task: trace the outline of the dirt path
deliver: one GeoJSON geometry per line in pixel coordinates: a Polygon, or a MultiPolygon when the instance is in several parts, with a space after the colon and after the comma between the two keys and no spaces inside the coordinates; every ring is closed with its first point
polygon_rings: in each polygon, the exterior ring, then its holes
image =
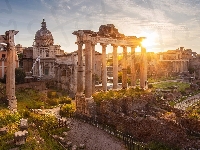
{"type": "Polygon", "coordinates": [[[186,110],[187,107],[192,106],[198,102],[200,101],[200,92],[199,94],[189,97],[185,100],[181,102],[176,104],[174,107],[175,108],[183,110],[186,110]]]}
{"type": "Polygon", "coordinates": [[[67,140],[71,141],[72,143],[76,145],[85,144],[87,150],[126,150],[125,146],[124,146],[123,142],[111,135],[100,129],[86,123],[73,119],[68,119],[70,120],[70,124],[69,126],[71,130],[69,132],[68,130],[67,140]]]}

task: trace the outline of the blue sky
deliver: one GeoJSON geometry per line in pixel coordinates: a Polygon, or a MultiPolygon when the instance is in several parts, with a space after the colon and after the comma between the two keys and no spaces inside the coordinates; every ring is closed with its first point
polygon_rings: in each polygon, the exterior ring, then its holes
{"type": "MultiPolygon", "coordinates": [[[[147,46],[147,51],[162,52],[171,49],[175,49],[181,46],[186,48],[190,48],[200,54],[200,0],[120,0],[1,0],[0,5],[0,34],[4,34],[6,30],[14,29],[19,31],[16,37],[16,44],[21,43],[24,47],[32,46],[33,41],[36,31],[41,28],[42,19],[45,18],[47,24],[47,28],[51,31],[54,38],[54,44],[61,44],[61,48],[67,52],[71,52],[77,50],[77,45],[74,45],[76,38],[71,32],[81,29],[87,29],[95,31],[98,31],[100,25],[105,24],[114,24],[116,28],[118,28],[120,32],[126,35],[141,36],[146,36],[152,40],[153,39],[152,45],[147,46]]],[[[108,46],[108,51],[110,51],[112,47],[108,46]]],[[[100,49],[99,44],[96,49],[100,49]]]]}

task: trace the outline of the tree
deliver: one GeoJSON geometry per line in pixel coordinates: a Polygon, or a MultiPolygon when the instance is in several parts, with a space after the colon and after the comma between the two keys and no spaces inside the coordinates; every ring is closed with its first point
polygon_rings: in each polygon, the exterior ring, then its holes
{"type": "Polygon", "coordinates": [[[25,78],[26,76],[25,72],[21,69],[20,68],[16,68],[15,71],[15,83],[17,84],[21,84],[25,82],[25,78]]]}
{"type": "MultiPolygon", "coordinates": [[[[18,68],[16,68],[15,71],[15,83],[17,84],[21,84],[25,82],[25,76],[26,76],[24,71],[22,69],[18,68]]],[[[4,74],[4,76],[0,81],[0,82],[5,83],[6,83],[6,74],[4,74]]]]}

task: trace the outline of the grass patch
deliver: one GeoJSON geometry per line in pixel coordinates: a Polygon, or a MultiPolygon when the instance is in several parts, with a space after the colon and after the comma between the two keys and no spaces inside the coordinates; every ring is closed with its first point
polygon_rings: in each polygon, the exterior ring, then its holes
{"type": "Polygon", "coordinates": [[[153,85],[154,88],[157,89],[170,89],[170,87],[175,87],[176,86],[178,91],[184,91],[185,89],[190,87],[190,84],[189,83],[177,82],[173,82],[169,81],[171,82],[162,82],[154,84],[153,85]]]}

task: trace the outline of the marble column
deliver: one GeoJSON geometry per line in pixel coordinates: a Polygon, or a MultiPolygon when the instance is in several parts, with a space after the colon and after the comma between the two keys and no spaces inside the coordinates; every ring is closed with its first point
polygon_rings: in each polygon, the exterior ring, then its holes
{"type": "Polygon", "coordinates": [[[143,47],[141,47],[141,55],[140,70],[140,88],[145,89],[148,87],[147,84],[147,62],[146,53],[146,49],[143,47]]]}
{"type": "Polygon", "coordinates": [[[92,54],[91,41],[89,40],[87,41],[85,41],[85,97],[87,98],[91,98],[92,94],[92,54]]]}
{"type": "Polygon", "coordinates": [[[117,47],[119,46],[115,45],[111,45],[113,46],[113,89],[117,89],[118,87],[118,58],[117,47]]]}
{"type": "Polygon", "coordinates": [[[6,38],[8,43],[7,44],[7,68],[6,85],[6,92],[9,105],[9,109],[12,111],[17,111],[17,100],[15,94],[15,76],[16,60],[16,53],[14,39],[14,35],[15,35],[19,32],[14,30],[8,30],[10,31],[6,31],[6,38]]]}
{"type": "Polygon", "coordinates": [[[136,86],[136,77],[135,64],[135,49],[136,47],[135,46],[131,46],[131,86],[134,87],[136,86]]]}
{"type": "Polygon", "coordinates": [[[91,48],[92,46],[92,94],[95,93],[95,74],[96,76],[95,71],[95,45],[97,44],[93,43],[92,42],[91,48]]]}
{"type": "Polygon", "coordinates": [[[14,47],[10,47],[8,51],[7,52],[8,59],[7,60],[8,63],[7,68],[6,85],[7,88],[5,89],[9,92],[7,92],[8,95],[7,96],[9,103],[9,109],[13,111],[17,111],[17,100],[15,94],[15,74],[16,62],[15,58],[16,52],[14,47]]]}
{"type": "Polygon", "coordinates": [[[122,76],[122,88],[125,89],[127,88],[127,47],[125,46],[123,46],[123,61],[122,76]]]}
{"type": "Polygon", "coordinates": [[[103,91],[107,91],[107,74],[106,59],[106,49],[107,45],[105,44],[101,44],[102,48],[102,87],[103,91]]]}
{"type": "Polygon", "coordinates": [[[77,95],[82,95],[83,93],[83,52],[82,45],[83,47],[83,42],[77,42],[78,46],[78,60],[77,75],[77,95]]]}

